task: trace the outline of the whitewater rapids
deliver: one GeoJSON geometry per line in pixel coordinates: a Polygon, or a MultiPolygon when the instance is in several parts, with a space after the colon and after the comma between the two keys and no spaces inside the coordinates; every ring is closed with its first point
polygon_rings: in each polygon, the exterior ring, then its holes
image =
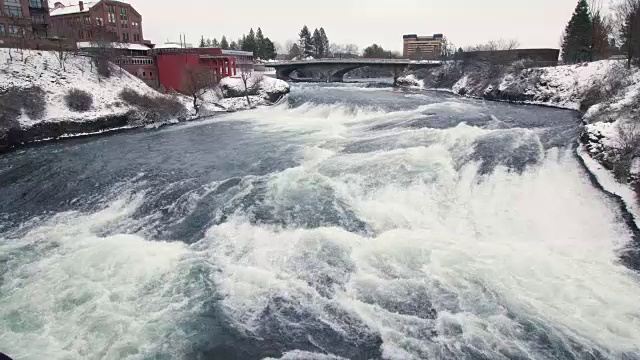
{"type": "Polygon", "coordinates": [[[637,250],[618,203],[594,185],[574,153],[581,120],[571,111],[463,99],[440,93],[408,93],[360,85],[297,85],[282,105],[232,114],[171,128],[70,141],[25,149],[0,158],[0,347],[0,351],[19,359],[640,359],[640,278],[626,259],[637,250]]]}

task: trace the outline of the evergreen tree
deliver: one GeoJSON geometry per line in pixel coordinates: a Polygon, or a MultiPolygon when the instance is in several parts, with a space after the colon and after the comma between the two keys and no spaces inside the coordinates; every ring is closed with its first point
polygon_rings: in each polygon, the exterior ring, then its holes
{"type": "Polygon", "coordinates": [[[323,54],[323,48],[322,39],[320,33],[318,29],[315,29],[313,33],[312,38],[314,57],[317,58],[321,58],[323,54]]]}
{"type": "MultiPolygon", "coordinates": [[[[363,57],[368,58],[385,58],[389,57],[389,53],[386,51],[380,46],[376,44],[374,44],[364,49],[363,53],[363,57]]],[[[416,52],[418,52],[418,48],[417,47],[416,52]]]]}
{"type": "Polygon", "coordinates": [[[229,45],[229,49],[232,50],[239,50],[240,48],[237,43],[238,42],[232,41],[229,45]]]}
{"type": "Polygon", "coordinates": [[[269,38],[265,38],[262,45],[263,59],[269,60],[274,59],[276,58],[277,54],[276,50],[275,45],[269,38]]]}
{"type": "Polygon", "coordinates": [[[322,46],[323,52],[320,57],[329,57],[330,55],[330,43],[325,31],[321,26],[320,30],[320,34],[322,41],[322,46]]]}
{"type": "Polygon", "coordinates": [[[203,48],[206,47],[206,43],[203,35],[201,38],[201,39],[199,47],[203,48]]]}
{"type": "Polygon", "coordinates": [[[563,60],[567,63],[574,63],[584,61],[590,61],[592,58],[592,33],[593,29],[592,20],[589,10],[588,4],[586,0],[579,0],[576,8],[571,19],[566,27],[564,39],[562,47],[562,54],[563,60]]]}
{"type": "Polygon", "coordinates": [[[249,35],[245,36],[243,36],[242,45],[242,50],[245,51],[253,52],[255,57],[257,51],[256,40],[256,38],[255,33],[253,29],[250,29],[249,35]]]}
{"type": "Polygon", "coordinates": [[[220,42],[220,46],[222,49],[227,50],[230,48],[230,44],[228,42],[226,38],[226,36],[223,36],[220,42]]]}
{"type": "Polygon", "coordinates": [[[211,39],[207,38],[206,41],[206,46],[210,47],[212,44],[211,39]]]}
{"type": "Polygon", "coordinates": [[[211,43],[211,46],[216,48],[220,47],[220,44],[216,38],[214,38],[211,43]]]}
{"type": "Polygon", "coordinates": [[[307,26],[305,24],[299,35],[300,40],[299,42],[299,46],[301,53],[302,57],[306,58],[314,56],[314,52],[311,34],[307,26]]]}
{"type": "Polygon", "coordinates": [[[298,59],[300,58],[302,54],[299,46],[297,45],[299,44],[294,43],[291,48],[288,55],[289,60],[293,60],[298,59]]]}
{"type": "Polygon", "coordinates": [[[238,39],[236,43],[237,49],[235,50],[242,50],[243,48],[243,42],[246,37],[244,34],[243,37],[238,39]]]}
{"type": "Polygon", "coordinates": [[[253,54],[256,56],[262,59],[266,59],[267,58],[265,38],[262,31],[260,27],[259,27],[257,31],[255,36],[256,48],[256,54],[253,54]]]}

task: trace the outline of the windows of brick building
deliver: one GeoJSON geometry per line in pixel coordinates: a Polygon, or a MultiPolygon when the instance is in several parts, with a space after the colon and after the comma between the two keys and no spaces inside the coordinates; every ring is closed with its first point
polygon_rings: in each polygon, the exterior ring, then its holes
{"type": "Polygon", "coordinates": [[[20,0],[6,0],[4,1],[5,9],[4,7],[5,14],[6,16],[13,17],[23,17],[23,16],[22,6],[20,0]]]}
{"type": "Polygon", "coordinates": [[[115,16],[115,6],[108,5],[107,7],[108,17],[108,22],[112,24],[114,24],[116,23],[115,16]]]}
{"type": "Polygon", "coordinates": [[[0,34],[4,34],[5,32],[5,28],[4,24],[0,24],[0,34]]]}
{"type": "Polygon", "coordinates": [[[19,36],[23,34],[23,30],[21,27],[13,25],[9,25],[8,30],[8,35],[11,36],[19,36]]]}
{"type": "Polygon", "coordinates": [[[103,18],[99,17],[97,17],[95,18],[96,22],[96,25],[101,26],[105,25],[104,24],[103,18]]]}
{"type": "Polygon", "coordinates": [[[29,7],[32,8],[45,8],[45,0],[29,0],[29,7]]]}
{"type": "Polygon", "coordinates": [[[91,18],[88,16],[84,16],[83,21],[84,19],[84,24],[87,25],[91,25],[91,18]]]}
{"type": "Polygon", "coordinates": [[[142,41],[140,39],[140,35],[136,33],[135,34],[134,32],[133,37],[134,42],[138,42],[142,41]]]}
{"type": "Polygon", "coordinates": [[[45,23],[45,19],[44,15],[31,15],[32,23],[37,24],[43,24],[45,23]]]}
{"type": "Polygon", "coordinates": [[[122,38],[123,42],[128,43],[130,39],[130,36],[128,32],[126,32],[122,34],[122,38]]]}

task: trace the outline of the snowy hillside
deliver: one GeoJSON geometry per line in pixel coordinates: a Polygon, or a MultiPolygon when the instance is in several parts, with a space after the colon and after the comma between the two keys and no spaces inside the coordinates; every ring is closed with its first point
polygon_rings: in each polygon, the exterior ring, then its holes
{"type": "Polygon", "coordinates": [[[13,61],[9,61],[9,53],[7,49],[0,49],[0,92],[12,87],[23,88],[37,86],[43,89],[45,93],[46,111],[42,119],[32,119],[25,115],[20,118],[20,124],[27,127],[41,121],[51,122],[66,121],[80,121],[114,115],[122,115],[133,109],[119,98],[120,92],[127,87],[141,94],[158,95],[156,91],[152,89],[139,79],[123,70],[117,69],[109,79],[103,78],[99,79],[95,68],[88,57],[80,56],[69,56],[65,63],[65,68],[63,72],[55,52],[41,51],[25,51],[25,61],[20,61],[21,57],[13,52],[13,61]],[[71,110],[65,105],[64,95],[71,89],[80,89],[93,95],[93,106],[89,111],[80,113],[71,110]]]}

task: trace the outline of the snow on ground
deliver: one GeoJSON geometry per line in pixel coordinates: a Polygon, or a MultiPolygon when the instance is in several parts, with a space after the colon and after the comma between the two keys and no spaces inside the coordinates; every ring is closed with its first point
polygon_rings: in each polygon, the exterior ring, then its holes
{"type": "Polygon", "coordinates": [[[578,149],[578,155],[581,157],[589,171],[595,176],[599,184],[609,193],[619,196],[624,202],[628,212],[633,215],[635,224],[640,228],[640,207],[638,202],[637,195],[629,186],[620,183],[614,178],[613,174],[592,158],[582,145],[578,149]]]}
{"type": "MultiPolygon", "coordinates": [[[[267,93],[288,93],[290,88],[289,84],[282,80],[266,76],[261,72],[253,72],[251,78],[248,79],[247,86],[249,88],[255,87],[258,82],[259,91],[267,93]]],[[[220,86],[225,86],[230,88],[239,93],[244,92],[244,84],[239,73],[237,76],[223,78],[220,82],[220,86]]]]}
{"type": "MultiPolygon", "coordinates": [[[[12,87],[25,87],[40,86],[46,94],[46,111],[42,119],[31,119],[25,114],[18,120],[23,127],[31,126],[39,122],[85,121],[112,115],[121,115],[135,109],[120,99],[119,95],[122,90],[129,88],[143,95],[156,96],[164,96],[147,85],[141,80],[112,64],[113,73],[110,78],[99,78],[90,58],[85,56],[68,54],[63,70],[56,56],[57,52],[25,50],[23,62],[23,56],[12,49],[13,60],[10,60],[9,49],[0,49],[0,90],[12,87]],[[72,89],[80,89],[93,95],[93,106],[89,111],[80,113],[69,109],[64,101],[65,94],[72,89]]],[[[201,116],[224,111],[235,111],[249,108],[245,99],[223,99],[220,91],[212,90],[203,95],[201,100],[202,110],[201,116]]],[[[289,86],[286,82],[256,73],[250,80],[251,86],[259,80],[259,96],[252,100],[252,106],[268,104],[266,95],[289,92],[289,86]]],[[[221,84],[226,84],[243,93],[244,87],[241,78],[237,77],[221,79],[221,84]]],[[[185,105],[190,114],[194,114],[193,103],[189,97],[178,95],[177,99],[185,105]]]]}
{"type": "Polygon", "coordinates": [[[120,100],[118,96],[123,89],[130,88],[142,94],[158,95],[159,94],[139,79],[125,71],[114,66],[114,73],[109,79],[99,79],[89,57],[69,55],[65,63],[65,69],[63,72],[55,52],[25,50],[24,55],[25,60],[21,62],[22,56],[12,49],[13,61],[10,60],[8,49],[0,49],[0,89],[5,89],[13,86],[22,87],[39,86],[46,92],[46,114],[42,120],[29,119],[26,115],[20,118],[21,126],[29,126],[40,121],[56,122],[65,120],[78,121],[97,118],[109,115],[120,115],[130,111],[131,107],[120,100]],[[93,95],[93,105],[91,110],[81,113],[70,110],[66,105],[64,97],[69,90],[73,88],[83,90],[93,95]]]}

